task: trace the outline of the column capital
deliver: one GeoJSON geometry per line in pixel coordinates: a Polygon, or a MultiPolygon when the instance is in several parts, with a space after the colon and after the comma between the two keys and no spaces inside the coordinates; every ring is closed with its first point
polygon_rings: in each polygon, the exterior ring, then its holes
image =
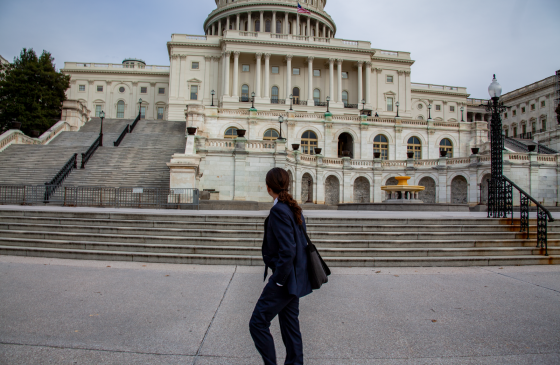
{"type": "Polygon", "coordinates": [[[372,62],[370,61],[366,61],[365,64],[367,68],[371,68],[372,66],[372,62]]]}
{"type": "MultiPolygon", "coordinates": [[[[94,84],[94,80],[89,80],[88,83],[89,85],[93,85],[94,84]]],[[[139,82],[136,82],[136,86],[138,83],[139,82]]],[[[134,81],[133,84],[134,86],[134,81]]]]}
{"type": "Polygon", "coordinates": [[[398,75],[403,75],[404,74],[404,70],[399,70],[397,71],[398,75]]]}
{"type": "Polygon", "coordinates": [[[179,56],[178,54],[172,54],[171,57],[172,59],[176,59],[180,57],[179,56]]]}
{"type": "Polygon", "coordinates": [[[260,11],[259,11],[262,16],[264,13],[264,11],[262,10],[260,11]]]}
{"type": "Polygon", "coordinates": [[[259,60],[262,58],[262,53],[256,53],[255,56],[256,59],[259,60]]]}
{"type": "Polygon", "coordinates": [[[247,11],[247,14],[250,15],[251,15],[252,12],[251,11],[247,11]]]}
{"type": "Polygon", "coordinates": [[[215,61],[219,61],[221,57],[216,56],[212,56],[211,59],[215,61]]]}
{"type": "Polygon", "coordinates": [[[410,75],[411,73],[411,71],[407,70],[406,70],[402,72],[406,75],[410,75]]]}
{"type": "Polygon", "coordinates": [[[230,57],[232,52],[230,51],[224,51],[223,54],[225,57],[230,57]]]}
{"type": "Polygon", "coordinates": [[[271,12],[274,14],[276,14],[278,12],[274,10],[274,11],[271,12]]]}
{"type": "Polygon", "coordinates": [[[356,64],[357,62],[357,66],[362,67],[364,63],[364,61],[357,61],[356,64]]]}
{"type": "Polygon", "coordinates": [[[308,62],[313,62],[313,61],[315,57],[314,56],[311,56],[307,57],[307,59],[308,62]]]}
{"type": "Polygon", "coordinates": [[[187,55],[181,54],[180,57],[182,59],[186,59],[187,57],[187,55]]]}
{"type": "Polygon", "coordinates": [[[210,61],[212,58],[212,56],[206,55],[205,58],[206,61],[210,61]]]}
{"type": "Polygon", "coordinates": [[[240,54],[240,52],[238,51],[234,51],[233,53],[235,58],[238,58],[240,54]]]}
{"type": "Polygon", "coordinates": [[[334,58],[329,58],[328,60],[329,64],[334,64],[335,60],[334,58]]]}
{"type": "Polygon", "coordinates": [[[265,59],[269,60],[271,56],[271,54],[270,53],[266,53],[265,55],[264,53],[265,59]]]}
{"type": "Polygon", "coordinates": [[[286,60],[287,60],[291,61],[293,57],[293,55],[292,54],[288,54],[287,56],[286,54],[286,60]]]}
{"type": "Polygon", "coordinates": [[[337,64],[340,65],[343,63],[343,59],[336,59],[337,64]]]}
{"type": "Polygon", "coordinates": [[[378,73],[380,73],[384,70],[381,68],[375,68],[375,71],[378,73]]]}

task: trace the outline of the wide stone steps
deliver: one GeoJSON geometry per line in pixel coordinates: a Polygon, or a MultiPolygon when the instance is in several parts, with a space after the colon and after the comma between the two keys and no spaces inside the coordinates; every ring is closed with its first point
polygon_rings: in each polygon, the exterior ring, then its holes
{"type": "MultiPolygon", "coordinates": [[[[74,212],[70,210],[56,212],[45,210],[27,211],[15,210],[0,210],[0,254],[67,258],[201,264],[262,265],[261,251],[264,217],[247,215],[234,216],[130,213],[108,212],[74,212]]],[[[444,266],[560,264],[560,226],[556,221],[549,225],[549,256],[544,256],[543,250],[536,248],[536,222],[531,220],[530,235],[519,232],[518,219],[511,226],[508,220],[474,219],[379,219],[308,217],[308,233],[330,266],[444,266]]]]}
{"type": "MultiPolygon", "coordinates": [[[[103,133],[110,133],[117,134],[118,137],[122,132],[127,124],[132,124],[134,120],[132,119],[113,119],[105,118],[103,122],[103,133]]],[[[90,119],[77,133],[99,133],[101,122],[99,117],[95,117],[90,119]]],[[[70,133],[75,133],[74,131],[70,133]]]]}

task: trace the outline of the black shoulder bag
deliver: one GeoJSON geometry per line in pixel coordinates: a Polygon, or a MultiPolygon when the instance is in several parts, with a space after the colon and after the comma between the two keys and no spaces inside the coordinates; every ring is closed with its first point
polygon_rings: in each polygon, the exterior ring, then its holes
{"type": "Polygon", "coordinates": [[[321,257],[315,245],[311,241],[306,231],[307,230],[303,230],[308,244],[306,248],[308,261],[308,274],[311,284],[312,289],[315,290],[320,289],[323,284],[328,282],[328,276],[332,273],[328,267],[321,257]]]}

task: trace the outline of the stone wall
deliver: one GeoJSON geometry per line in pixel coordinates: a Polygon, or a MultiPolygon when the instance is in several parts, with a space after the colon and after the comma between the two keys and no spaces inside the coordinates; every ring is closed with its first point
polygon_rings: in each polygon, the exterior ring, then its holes
{"type": "Polygon", "coordinates": [[[339,179],[334,175],[330,175],[325,182],[325,203],[328,205],[337,205],[340,201],[340,195],[339,191],[340,187],[339,179]]]}
{"type": "Polygon", "coordinates": [[[302,178],[301,189],[301,199],[302,203],[305,203],[309,201],[313,201],[313,180],[310,174],[306,173],[307,174],[304,174],[302,178]]]}
{"type": "Polygon", "coordinates": [[[456,176],[451,183],[451,204],[468,204],[468,184],[466,179],[462,176],[456,176]]]}
{"type": "Polygon", "coordinates": [[[425,203],[436,203],[436,185],[434,180],[430,177],[424,177],[419,181],[418,185],[420,186],[424,186],[425,190],[420,192],[419,195],[419,199],[423,201],[425,203]]]}
{"type": "Polygon", "coordinates": [[[370,203],[370,185],[368,180],[364,177],[358,177],[354,182],[354,203],[370,203]]]}

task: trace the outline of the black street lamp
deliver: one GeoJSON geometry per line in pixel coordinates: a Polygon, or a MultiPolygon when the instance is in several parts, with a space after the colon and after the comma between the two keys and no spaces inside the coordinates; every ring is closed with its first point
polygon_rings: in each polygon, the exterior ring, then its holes
{"type": "Polygon", "coordinates": [[[255,94],[253,91],[251,95],[252,99],[252,109],[254,109],[254,104],[255,94]]]}
{"type": "Polygon", "coordinates": [[[215,96],[215,92],[213,89],[211,92],[212,99],[212,103],[211,106],[214,106],[213,102],[214,94],[215,96]]]}
{"type": "Polygon", "coordinates": [[[362,115],[365,114],[365,103],[366,103],[365,99],[362,99],[361,102],[363,105],[362,111],[362,115]]]}
{"type": "Polygon", "coordinates": [[[462,107],[460,108],[461,112],[462,118],[461,122],[464,122],[464,107],[462,107]]]}
{"type": "Polygon", "coordinates": [[[429,115],[428,120],[431,120],[431,111],[432,105],[430,104],[428,105],[429,115]]]}
{"type": "Polygon", "coordinates": [[[291,93],[289,97],[290,101],[290,111],[291,111],[293,110],[292,105],[293,100],[293,96],[291,93]]]}
{"type": "Polygon", "coordinates": [[[327,113],[329,113],[329,108],[330,98],[328,95],[326,99],[327,103],[327,113]]]}
{"type": "Polygon", "coordinates": [[[280,132],[278,140],[279,139],[285,139],[282,136],[282,124],[284,119],[283,116],[279,116],[278,120],[280,125],[280,132]]]}
{"type": "Polygon", "coordinates": [[[140,97],[139,102],[139,115],[141,119],[141,112],[142,100],[140,97]]]}
{"type": "Polygon", "coordinates": [[[399,106],[400,104],[398,100],[396,103],[397,110],[396,117],[399,118],[399,106]]]}
{"type": "Polygon", "coordinates": [[[105,117],[105,114],[103,110],[102,110],[99,115],[101,119],[100,136],[100,146],[103,146],[103,121],[105,117]]]}

